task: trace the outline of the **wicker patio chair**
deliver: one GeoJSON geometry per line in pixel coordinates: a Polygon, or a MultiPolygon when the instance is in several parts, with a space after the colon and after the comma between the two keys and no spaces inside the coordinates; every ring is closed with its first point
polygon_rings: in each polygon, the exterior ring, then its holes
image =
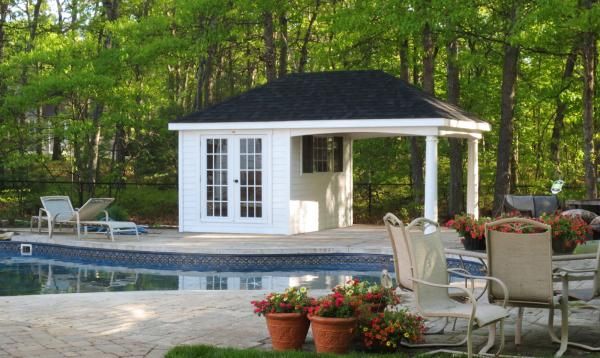
{"type": "MultiPolygon", "coordinates": [[[[405,228],[403,224],[391,214],[387,214],[385,220],[389,230],[394,233],[391,237],[394,244],[394,250],[395,262],[406,261],[407,255],[403,254],[395,255],[398,250],[406,250],[411,268],[403,273],[401,268],[396,267],[398,278],[411,281],[418,312],[425,318],[456,318],[468,320],[466,337],[459,343],[443,343],[419,344],[415,345],[405,344],[410,347],[454,347],[466,344],[468,357],[473,357],[473,350],[472,329],[486,326],[495,327],[496,322],[500,322],[501,341],[498,351],[498,355],[504,347],[504,338],[503,321],[510,313],[501,306],[477,302],[471,291],[465,288],[449,284],[447,264],[438,224],[434,222],[423,218],[415,220],[405,228]],[[449,293],[449,288],[461,290],[464,296],[468,297],[468,302],[464,303],[453,300],[449,293]],[[424,229],[425,224],[430,225],[434,228],[433,232],[425,234],[424,229]],[[403,244],[396,242],[403,239],[403,244]],[[395,221],[397,225],[390,225],[395,221]]],[[[494,345],[495,335],[495,329],[490,329],[487,344],[479,351],[484,354],[494,345]]],[[[476,278],[491,280],[502,286],[503,282],[491,277],[481,277],[476,278]]]]}
{"type": "MultiPolygon", "coordinates": [[[[519,345],[521,341],[522,322],[524,307],[543,308],[549,308],[548,331],[553,341],[561,344],[554,357],[561,357],[567,349],[568,335],[568,300],[561,295],[555,295],[553,288],[553,278],[557,275],[562,278],[564,295],[568,290],[568,285],[565,274],[553,274],[552,263],[551,228],[547,225],[527,218],[508,218],[491,222],[486,224],[486,244],[488,259],[488,274],[502,280],[508,288],[508,306],[518,307],[518,313],[515,331],[515,344],[519,345]],[[560,309],[562,314],[562,323],[560,340],[556,335],[553,328],[554,308],[560,309]],[[517,230],[521,231],[531,229],[531,233],[513,232],[517,230]],[[501,231],[507,229],[512,232],[501,231]]],[[[506,301],[507,297],[503,287],[491,282],[488,292],[489,302],[506,301]]]]}

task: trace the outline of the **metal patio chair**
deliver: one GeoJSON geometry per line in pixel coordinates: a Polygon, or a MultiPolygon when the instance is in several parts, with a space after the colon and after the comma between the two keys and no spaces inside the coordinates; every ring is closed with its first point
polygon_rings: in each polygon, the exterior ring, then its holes
{"type": "MultiPolygon", "coordinates": [[[[441,238],[439,225],[432,221],[422,218],[414,220],[406,227],[392,214],[386,214],[385,221],[393,241],[395,262],[406,261],[399,265],[405,265],[408,257],[410,269],[403,268],[396,265],[398,281],[402,280],[411,282],[415,298],[417,311],[426,318],[458,318],[468,320],[466,337],[459,343],[403,344],[409,347],[455,347],[466,344],[468,357],[473,357],[473,347],[472,332],[474,328],[487,326],[491,327],[486,345],[480,351],[483,355],[495,344],[495,323],[500,322],[501,343],[498,350],[498,354],[502,351],[504,344],[504,331],[503,327],[504,319],[509,316],[509,312],[501,306],[477,302],[470,290],[449,284],[447,263],[441,238]],[[468,298],[468,302],[458,302],[450,296],[449,289],[456,289],[461,291],[464,296],[468,298]],[[434,228],[433,232],[425,234],[424,229],[424,224],[434,228]],[[406,254],[396,254],[401,250],[406,250],[406,254]],[[405,241],[401,244],[398,240],[405,241]]],[[[477,276],[477,279],[492,280],[502,287],[503,283],[493,277],[477,276]]]]}
{"type": "Polygon", "coordinates": [[[555,353],[555,357],[560,357],[566,352],[568,340],[568,303],[566,297],[568,293],[568,284],[566,280],[566,274],[553,272],[552,261],[551,226],[527,218],[505,218],[486,224],[486,246],[488,258],[488,274],[501,280],[508,288],[509,296],[507,297],[504,287],[492,282],[488,290],[488,298],[490,302],[507,301],[508,306],[518,307],[518,313],[515,331],[515,344],[521,344],[522,323],[524,307],[541,308],[549,308],[548,329],[552,341],[560,343],[560,349],[555,353]],[[560,339],[556,335],[553,328],[555,308],[559,308],[562,314],[561,331],[560,339]],[[560,277],[562,281],[563,291],[562,295],[555,294],[553,288],[553,277],[560,277]]]}

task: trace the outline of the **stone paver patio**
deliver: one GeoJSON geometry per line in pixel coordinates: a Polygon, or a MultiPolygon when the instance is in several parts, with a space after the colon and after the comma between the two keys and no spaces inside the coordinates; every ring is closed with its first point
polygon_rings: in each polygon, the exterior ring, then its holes
{"type": "MultiPolygon", "coordinates": [[[[265,291],[194,291],[176,292],[130,292],[7,297],[0,298],[0,357],[162,357],[169,348],[181,344],[209,344],[218,346],[270,348],[264,319],[253,316],[249,301],[261,297],[265,291]]],[[[545,328],[546,313],[540,310],[526,310],[524,328],[523,345],[517,349],[512,342],[515,313],[514,309],[507,323],[507,347],[504,353],[532,356],[551,356],[557,346],[550,344],[545,328]]],[[[579,310],[571,315],[571,334],[579,339],[589,343],[597,343],[600,333],[597,311],[579,310]]],[[[445,336],[427,336],[429,341],[443,339],[459,340],[465,322],[458,321],[456,331],[452,332],[452,325],[447,326],[445,336]]],[[[485,343],[487,328],[475,331],[476,344],[479,348],[485,343]]],[[[570,349],[566,356],[578,356],[588,354],[576,349],[570,349]]],[[[403,295],[404,302],[410,306],[410,295],[403,295]]],[[[312,349],[310,336],[305,348],[312,349]]],[[[416,353],[422,350],[406,350],[407,353],[416,353]]],[[[433,324],[438,327],[444,322],[438,321],[433,324]]]]}
{"type": "MultiPolygon", "coordinates": [[[[161,357],[171,347],[181,344],[210,344],[220,346],[270,348],[264,319],[253,316],[249,301],[263,296],[265,291],[146,291],[0,297],[0,357],[76,357],[161,357]]],[[[374,253],[392,253],[383,227],[356,226],[352,228],[289,237],[203,234],[183,236],[176,232],[163,230],[144,236],[140,242],[131,237],[118,237],[114,244],[103,238],[79,240],[72,234],[59,234],[51,241],[44,235],[23,232],[12,240],[46,242],[70,245],[155,251],[183,251],[215,253],[367,252],[374,253]]],[[[507,339],[505,354],[536,356],[551,356],[558,346],[550,344],[546,329],[547,310],[526,309],[523,331],[523,345],[517,348],[513,342],[515,309],[506,323],[507,339]]],[[[571,338],[590,344],[600,344],[600,318],[599,311],[575,307],[570,316],[571,338]]],[[[427,336],[428,341],[443,339],[459,340],[465,324],[459,321],[455,332],[451,325],[447,327],[443,336],[427,336]]],[[[487,329],[476,330],[476,346],[481,347],[485,342],[487,329]]],[[[456,234],[448,233],[444,237],[446,247],[456,247],[456,234]]],[[[583,356],[591,354],[575,349],[569,349],[566,356],[583,356]]],[[[403,293],[403,303],[411,308],[412,297],[410,293],[403,293]]],[[[570,266],[590,266],[592,261],[569,262],[570,266]]],[[[434,327],[440,327],[444,321],[430,322],[434,327]]],[[[310,336],[305,349],[313,349],[310,336]]],[[[556,325],[560,325],[560,316],[556,314],[556,325]]],[[[418,350],[405,350],[409,353],[422,352],[418,350]]],[[[323,290],[312,294],[325,294],[323,290]]]]}

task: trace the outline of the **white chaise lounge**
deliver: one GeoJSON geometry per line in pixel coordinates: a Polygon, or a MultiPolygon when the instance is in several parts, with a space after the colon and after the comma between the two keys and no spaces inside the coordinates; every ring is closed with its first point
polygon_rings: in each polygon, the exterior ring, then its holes
{"type": "Polygon", "coordinates": [[[86,236],[88,232],[88,227],[93,226],[106,228],[106,233],[114,242],[114,233],[135,233],[137,240],[139,237],[137,226],[134,222],[124,221],[114,221],[110,220],[106,209],[114,200],[113,198],[90,198],[80,209],[74,209],[68,196],[45,196],[40,199],[44,208],[39,209],[38,224],[38,232],[41,232],[41,225],[42,221],[47,221],[48,225],[49,237],[52,237],[56,226],[64,224],[75,225],[78,237],[80,239],[82,228],[86,236]],[[99,220],[98,217],[104,213],[104,220],[99,220]]]}

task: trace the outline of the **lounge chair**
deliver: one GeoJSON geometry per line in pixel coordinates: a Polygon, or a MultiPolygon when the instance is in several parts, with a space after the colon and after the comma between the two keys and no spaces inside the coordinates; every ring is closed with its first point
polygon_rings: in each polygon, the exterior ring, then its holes
{"type": "MultiPolygon", "coordinates": [[[[521,331],[524,307],[543,308],[549,308],[548,330],[553,342],[561,343],[559,350],[555,353],[555,357],[560,357],[566,352],[568,340],[568,299],[564,296],[568,295],[568,285],[565,274],[553,273],[552,263],[551,226],[530,219],[520,218],[508,218],[486,223],[486,246],[488,258],[488,274],[502,280],[508,288],[509,295],[507,305],[519,308],[515,330],[515,344],[519,345],[521,341],[521,331]],[[560,309],[562,314],[561,331],[560,340],[556,335],[553,328],[554,308],[560,309]],[[563,295],[556,295],[553,290],[553,277],[561,277],[563,290],[563,295]],[[517,228],[521,231],[526,228],[532,228],[531,233],[520,233],[514,232],[517,228]],[[510,232],[500,231],[508,228],[510,232]]],[[[488,298],[490,302],[506,301],[507,297],[503,287],[492,282],[488,290],[488,298]]]]}
{"type": "Polygon", "coordinates": [[[48,222],[49,237],[52,237],[56,226],[64,224],[74,225],[79,239],[81,236],[81,228],[87,236],[87,226],[99,226],[107,228],[107,234],[114,242],[114,234],[124,232],[134,233],[139,240],[137,225],[133,222],[117,221],[110,220],[106,208],[115,200],[112,198],[90,198],[80,209],[74,209],[68,196],[46,196],[41,198],[43,208],[40,210],[38,220],[38,231],[41,231],[41,222],[44,220],[48,222]],[[104,213],[104,220],[98,220],[98,217],[104,213]]]}
{"type": "MultiPolygon", "coordinates": [[[[509,312],[501,306],[484,303],[478,303],[470,290],[449,284],[447,263],[442,242],[441,242],[439,225],[432,221],[422,218],[414,220],[406,227],[396,218],[398,225],[394,226],[394,230],[399,230],[402,234],[393,236],[406,242],[402,245],[394,245],[395,262],[402,260],[406,261],[406,257],[396,255],[398,248],[406,249],[410,258],[410,269],[402,279],[411,281],[416,303],[416,307],[420,314],[426,318],[439,317],[468,319],[467,335],[461,342],[440,344],[434,343],[430,344],[404,345],[411,347],[449,347],[467,344],[467,353],[469,357],[473,356],[472,330],[477,327],[490,326],[490,331],[487,344],[480,350],[481,354],[485,353],[494,345],[495,331],[495,323],[500,322],[501,339],[498,354],[502,351],[504,344],[504,332],[503,327],[504,319],[509,316],[509,312]],[[453,300],[449,293],[449,288],[461,290],[464,296],[468,297],[468,302],[464,303],[453,300]],[[425,234],[424,229],[425,224],[435,228],[433,232],[425,234]]],[[[478,276],[478,279],[492,280],[502,287],[504,283],[492,277],[478,276]]],[[[390,231],[389,222],[393,220],[391,214],[386,214],[386,223],[390,231]]]]}

